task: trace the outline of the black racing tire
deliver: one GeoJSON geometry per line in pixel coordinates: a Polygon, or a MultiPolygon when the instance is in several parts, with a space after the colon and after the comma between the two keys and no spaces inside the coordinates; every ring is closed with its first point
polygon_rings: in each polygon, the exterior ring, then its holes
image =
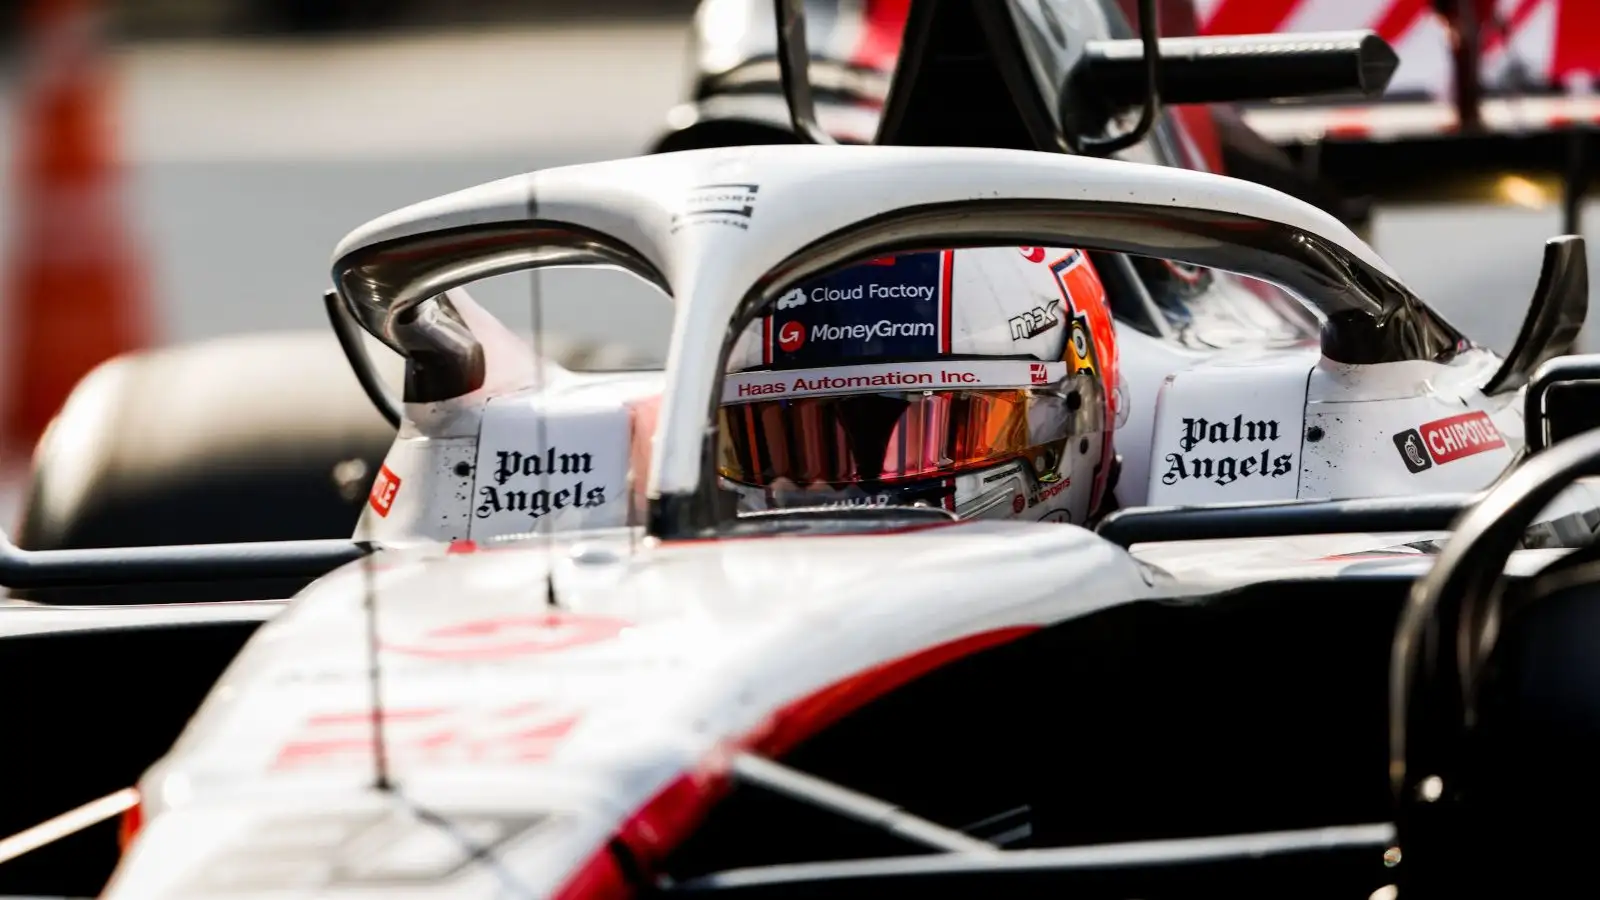
{"type": "MultiPolygon", "coordinates": [[[[121,356],[102,364],[81,381],[38,445],[15,541],[24,550],[44,550],[350,537],[368,488],[395,434],[365,396],[331,333],[288,332],[228,337],[121,356]],[[334,469],[352,459],[340,472],[349,477],[341,487],[334,469]]],[[[292,596],[308,579],[205,584],[13,591],[12,598],[49,604],[112,604],[260,599],[292,596]]]]}

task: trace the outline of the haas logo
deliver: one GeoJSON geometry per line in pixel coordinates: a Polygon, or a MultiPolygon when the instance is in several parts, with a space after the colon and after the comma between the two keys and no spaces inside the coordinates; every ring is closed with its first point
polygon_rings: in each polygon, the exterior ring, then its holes
{"type": "Polygon", "coordinates": [[[783,351],[792,353],[798,350],[805,342],[804,326],[798,321],[790,321],[781,326],[778,333],[778,343],[783,351]]]}
{"type": "Polygon", "coordinates": [[[1048,376],[1046,364],[1041,363],[1030,364],[1030,373],[1032,384],[1044,384],[1048,382],[1048,376]]]}

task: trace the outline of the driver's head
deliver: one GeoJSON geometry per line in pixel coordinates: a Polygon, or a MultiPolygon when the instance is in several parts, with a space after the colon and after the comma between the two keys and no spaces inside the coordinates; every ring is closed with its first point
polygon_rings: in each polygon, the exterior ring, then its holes
{"type": "Polygon", "coordinates": [[[828,505],[932,505],[969,517],[1085,522],[1102,509],[1114,464],[1111,437],[1116,420],[1117,348],[1104,289],[1088,256],[1076,250],[1006,247],[911,253],[865,263],[810,281],[788,292],[741,337],[730,362],[719,423],[719,474],[745,510],[828,505]]]}

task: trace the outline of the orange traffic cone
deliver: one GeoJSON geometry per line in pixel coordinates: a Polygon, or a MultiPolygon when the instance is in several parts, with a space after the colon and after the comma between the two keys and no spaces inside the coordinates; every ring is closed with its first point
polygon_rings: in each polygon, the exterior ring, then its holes
{"type": "Polygon", "coordinates": [[[94,0],[31,0],[25,21],[30,56],[24,70],[12,196],[12,234],[5,275],[5,314],[0,323],[6,341],[5,370],[0,381],[7,391],[0,426],[0,454],[25,457],[79,379],[100,362],[148,342],[148,315],[143,272],[123,217],[114,104],[114,76],[103,39],[103,20],[94,0]]]}

